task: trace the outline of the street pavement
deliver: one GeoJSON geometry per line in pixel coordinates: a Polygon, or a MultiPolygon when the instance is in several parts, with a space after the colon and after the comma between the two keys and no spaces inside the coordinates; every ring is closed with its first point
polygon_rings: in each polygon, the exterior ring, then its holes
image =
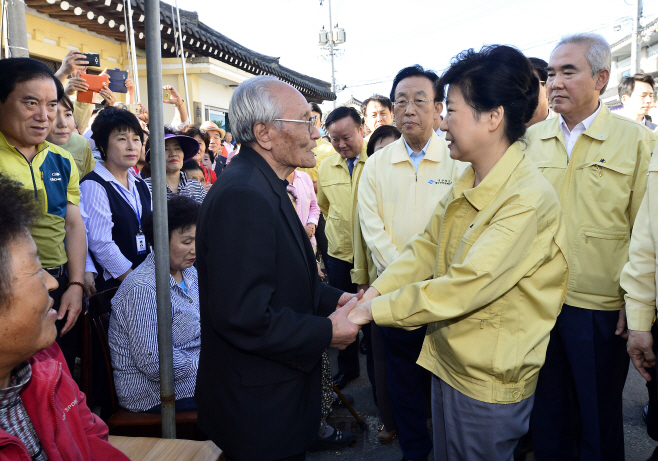
{"type": "MultiPolygon", "coordinates": [[[[347,409],[334,409],[329,418],[329,423],[340,429],[352,431],[356,436],[356,443],[349,447],[339,450],[330,450],[307,454],[307,461],[352,460],[399,461],[403,458],[397,439],[386,445],[379,444],[377,437],[377,427],[380,422],[377,410],[372,399],[372,393],[366,370],[365,356],[359,353],[361,364],[361,376],[346,387],[342,392],[351,394],[355,399],[354,408],[367,425],[367,431],[361,433],[356,422],[347,409]]],[[[624,392],[624,421],[626,461],[646,461],[658,444],[647,436],[641,413],[643,407],[647,401],[647,394],[645,382],[631,364],[624,392]]],[[[336,359],[337,351],[329,350],[333,373],[337,370],[336,359]]],[[[527,461],[534,461],[532,454],[527,457],[527,461]]]]}

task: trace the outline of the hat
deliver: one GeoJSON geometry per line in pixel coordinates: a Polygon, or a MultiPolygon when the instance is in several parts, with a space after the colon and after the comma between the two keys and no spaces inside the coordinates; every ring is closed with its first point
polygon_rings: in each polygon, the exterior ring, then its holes
{"type": "MultiPolygon", "coordinates": [[[[198,141],[191,137],[183,135],[165,134],[164,138],[165,140],[175,138],[173,139],[177,139],[184,153],[183,162],[188,160],[194,157],[198,152],[200,147],[198,141]]],[[[150,161],[150,148],[146,153],[145,159],[148,164],[150,161]]]]}
{"type": "Polygon", "coordinates": [[[215,123],[211,121],[206,121],[201,125],[200,129],[207,132],[210,131],[215,131],[219,132],[221,137],[224,138],[226,132],[215,123]]]}

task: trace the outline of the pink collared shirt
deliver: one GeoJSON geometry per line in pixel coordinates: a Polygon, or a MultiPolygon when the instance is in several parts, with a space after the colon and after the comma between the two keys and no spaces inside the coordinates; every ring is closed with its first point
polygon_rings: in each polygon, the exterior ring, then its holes
{"type": "MultiPolygon", "coordinates": [[[[311,222],[317,226],[320,213],[320,209],[318,205],[316,196],[311,178],[307,173],[295,170],[292,183],[289,185],[297,199],[296,203],[297,213],[304,227],[311,222]]],[[[315,248],[317,243],[314,235],[311,239],[311,245],[315,248]]]]}

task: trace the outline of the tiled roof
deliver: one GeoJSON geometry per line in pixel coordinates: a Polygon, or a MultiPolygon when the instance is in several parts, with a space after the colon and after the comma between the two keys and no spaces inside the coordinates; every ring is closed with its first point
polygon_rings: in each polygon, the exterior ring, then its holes
{"type": "MultiPolygon", "coordinates": [[[[260,54],[234,41],[200,21],[197,13],[180,9],[182,34],[184,39],[183,47],[187,57],[211,57],[254,75],[272,75],[294,86],[310,101],[319,102],[336,99],[329,83],[300,73],[281,65],[278,58],[260,54]]],[[[58,3],[50,4],[45,0],[26,0],[26,5],[63,22],[67,22],[125,43],[125,32],[119,31],[119,25],[124,23],[124,12],[119,10],[119,5],[123,5],[123,0],[107,0],[103,1],[93,0],[67,0],[71,7],[64,11],[58,3]],[[103,15],[106,19],[103,24],[87,19],[86,14],[90,10],[96,17],[103,15]],[[76,15],[73,10],[79,6],[84,13],[76,15]],[[114,19],[115,27],[109,28],[110,19],[114,19]]],[[[172,6],[161,1],[160,9],[161,37],[163,46],[162,57],[176,57],[175,46],[177,41],[175,14],[172,6]]],[[[136,45],[143,50],[146,46],[144,35],[140,39],[140,32],[144,34],[144,0],[130,0],[133,11],[133,23],[136,45]]]]}

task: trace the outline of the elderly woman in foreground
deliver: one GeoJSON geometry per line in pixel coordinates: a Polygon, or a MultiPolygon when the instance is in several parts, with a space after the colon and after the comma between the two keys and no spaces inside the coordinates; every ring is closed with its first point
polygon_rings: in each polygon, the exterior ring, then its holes
{"type": "Polygon", "coordinates": [[[17,184],[0,175],[0,197],[12,197],[0,202],[0,461],[11,460],[128,460],[123,454],[109,444],[107,426],[88,409],[85,397],[72,378],[58,345],[54,343],[57,332],[55,326],[57,313],[52,307],[54,303],[48,292],[57,288],[58,282],[42,267],[37,254],[37,248],[28,229],[38,214],[33,196],[17,184]]]}
{"type": "MultiPolygon", "coordinates": [[[[112,300],[112,309],[108,333],[115,384],[120,406],[132,411],[160,412],[160,387],[155,270],[154,255],[152,251],[142,264],[126,277],[112,300]]],[[[196,225],[200,206],[191,198],[183,196],[173,196],[168,202],[168,220],[173,353],[176,406],[177,411],[195,410],[194,394],[200,349],[200,325],[198,279],[196,269],[193,265],[196,257],[195,245],[196,225]]],[[[144,220],[144,231],[148,241],[153,241],[153,214],[144,220]]]]}

